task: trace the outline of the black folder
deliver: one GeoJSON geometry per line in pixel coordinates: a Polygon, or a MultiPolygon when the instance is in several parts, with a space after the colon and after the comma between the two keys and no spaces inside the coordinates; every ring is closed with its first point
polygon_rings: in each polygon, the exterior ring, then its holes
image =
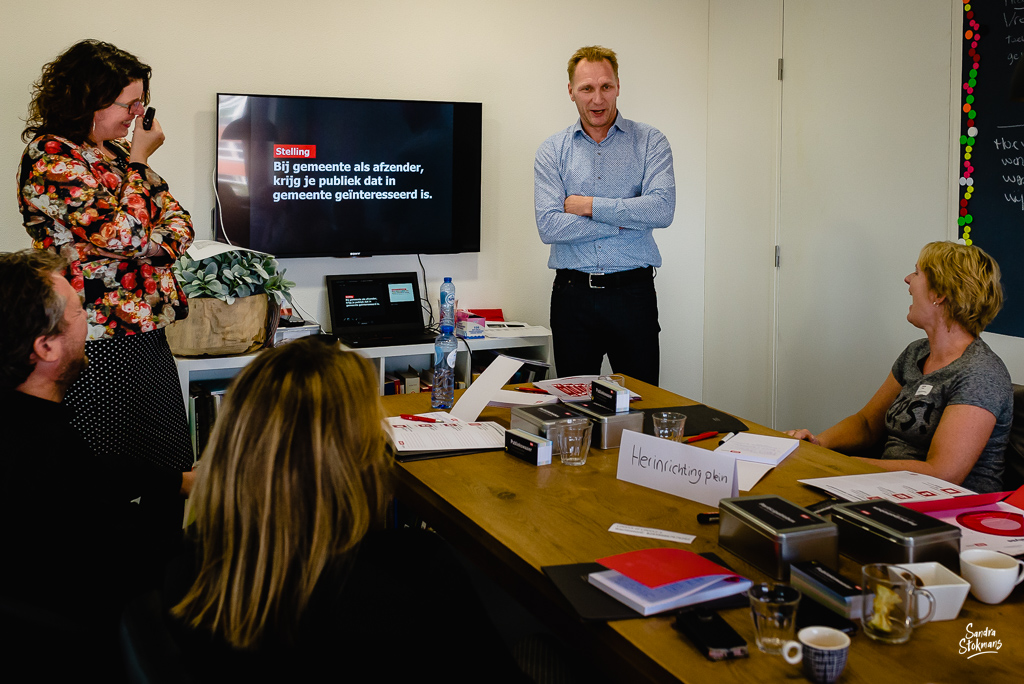
{"type": "Polygon", "coordinates": [[[712,431],[723,433],[748,431],[749,427],[738,419],[730,415],[702,404],[695,405],[645,409],[643,432],[650,435],[654,435],[652,413],[665,411],[677,412],[685,415],[684,436],[690,436],[712,431]]]}

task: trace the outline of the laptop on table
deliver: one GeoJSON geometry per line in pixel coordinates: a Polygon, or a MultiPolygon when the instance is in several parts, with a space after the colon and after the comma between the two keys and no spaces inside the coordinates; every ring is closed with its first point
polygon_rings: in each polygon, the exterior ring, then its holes
{"type": "Polygon", "coordinates": [[[416,272],[399,273],[336,275],[326,277],[333,335],[352,348],[432,343],[437,335],[425,328],[416,272]]]}

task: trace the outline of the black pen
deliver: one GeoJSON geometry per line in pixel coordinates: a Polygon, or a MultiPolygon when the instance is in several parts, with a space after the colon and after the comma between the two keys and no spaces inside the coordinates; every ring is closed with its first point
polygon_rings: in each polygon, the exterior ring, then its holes
{"type": "Polygon", "coordinates": [[[707,524],[711,524],[718,523],[720,519],[720,514],[716,512],[709,512],[707,513],[699,513],[697,516],[697,522],[702,525],[707,524]]]}
{"type": "Polygon", "coordinates": [[[735,432],[730,432],[721,439],[719,443],[719,446],[723,445],[726,442],[730,439],[734,437],[736,434],[735,432]]]}

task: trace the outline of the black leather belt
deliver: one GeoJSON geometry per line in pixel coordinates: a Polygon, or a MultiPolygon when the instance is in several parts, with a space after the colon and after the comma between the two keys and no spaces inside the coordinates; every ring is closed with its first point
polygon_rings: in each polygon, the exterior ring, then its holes
{"type": "Polygon", "coordinates": [[[555,284],[583,286],[593,289],[600,289],[622,287],[651,282],[654,276],[654,269],[651,265],[647,267],[607,274],[591,274],[574,270],[564,269],[556,270],[555,284]]]}

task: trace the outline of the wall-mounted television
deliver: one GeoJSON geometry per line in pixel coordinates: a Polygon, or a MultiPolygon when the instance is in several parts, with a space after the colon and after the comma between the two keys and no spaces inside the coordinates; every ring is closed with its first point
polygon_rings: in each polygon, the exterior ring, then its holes
{"type": "Polygon", "coordinates": [[[255,95],[218,93],[216,236],[219,240],[285,257],[335,256],[340,257],[428,253],[478,252],[480,248],[481,152],[481,103],[255,95]]]}

